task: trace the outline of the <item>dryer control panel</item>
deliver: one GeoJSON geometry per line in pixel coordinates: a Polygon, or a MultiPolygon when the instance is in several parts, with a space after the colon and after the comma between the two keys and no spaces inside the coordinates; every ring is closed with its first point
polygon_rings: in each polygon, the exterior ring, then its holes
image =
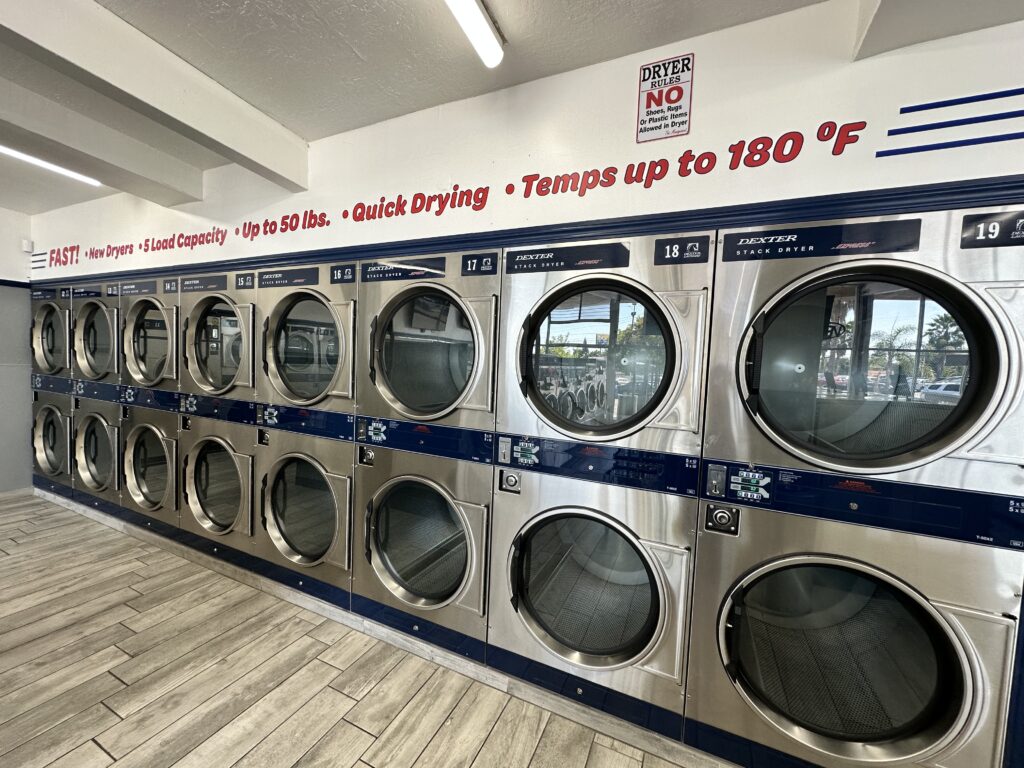
{"type": "Polygon", "coordinates": [[[708,497],[723,498],[750,503],[763,503],[771,500],[773,473],[761,468],[744,468],[711,463],[707,467],[705,491],[708,497]]]}

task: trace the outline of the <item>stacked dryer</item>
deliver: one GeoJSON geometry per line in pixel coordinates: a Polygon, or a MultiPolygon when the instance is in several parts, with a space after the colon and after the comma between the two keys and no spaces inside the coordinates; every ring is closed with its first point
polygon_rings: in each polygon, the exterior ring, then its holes
{"type": "Polygon", "coordinates": [[[488,664],[677,739],[681,739],[691,562],[697,513],[696,486],[712,269],[710,232],[652,238],[562,244],[506,251],[504,256],[497,459],[492,532],[488,664]]]}
{"type": "Polygon", "coordinates": [[[32,442],[34,483],[46,491],[71,496],[73,467],[72,449],[73,441],[71,386],[71,287],[39,287],[33,289],[31,295],[32,324],[31,328],[33,407],[33,421],[32,442]]]}
{"type": "Polygon", "coordinates": [[[496,348],[500,282],[497,251],[361,262],[359,294],[358,400],[356,488],[355,506],[353,611],[482,661],[486,636],[487,552],[491,499],[496,348]]]}
{"type": "Polygon", "coordinates": [[[1014,242],[1012,232],[1024,232],[1024,210],[906,216],[723,233],[717,274],[701,514],[695,585],[687,742],[747,767],[781,759],[779,753],[838,768],[879,764],[994,766],[1020,759],[1023,743],[1007,746],[1007,738],[1020,729],[1020,709],[1011,712],[1013,680],[1021,681],[1021,595],[1024,584],[1024,522],[1022,360],[1024,345],[1024,242],[1014,242]]]}

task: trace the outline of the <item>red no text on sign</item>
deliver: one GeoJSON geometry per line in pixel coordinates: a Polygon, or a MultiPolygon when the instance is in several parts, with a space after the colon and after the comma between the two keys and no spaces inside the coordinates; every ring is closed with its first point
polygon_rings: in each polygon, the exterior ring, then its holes
{"type": "Polygon", "coordinates": [[[694,55],[690,53],[643,65],[640,69],[638,95],[637,126],[636,143],[689,134],[690,125],[694,60],[694,55]]]}

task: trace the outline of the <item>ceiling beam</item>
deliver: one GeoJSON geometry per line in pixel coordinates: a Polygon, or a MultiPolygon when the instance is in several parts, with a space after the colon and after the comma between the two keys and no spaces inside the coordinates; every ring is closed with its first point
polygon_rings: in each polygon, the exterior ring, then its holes
{"type": "Polygon", "coordinates": [[[107,186],[168,206],[201,200],[203,196],[203,172],[197,168],[5,79],[0,78],[0,143],[97,179],[107,186]]]}
{"type": "Polygon", "coordinates": [[[996,26],[1024,19],[1024,3],[1019,0],[986,0],[982,3],[959,0],[860,0],[859,33],[854,58],[859,60],[915,44],[996,26]]]}
{"type": "Polygon", "coordinates": [[[308,143],[97,3],[60,0],[0,3],[0,40],[244,167],[294,192],[308,187],[308,143]]]}

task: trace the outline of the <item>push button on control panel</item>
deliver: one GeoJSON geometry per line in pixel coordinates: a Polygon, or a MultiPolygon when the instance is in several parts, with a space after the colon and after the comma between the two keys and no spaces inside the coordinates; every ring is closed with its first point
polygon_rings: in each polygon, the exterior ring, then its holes
{"type": "Polygon", "coordinates": [[[747,501],[763,502],[771,499],[770,488],[772,477],[770,473],[763,471],[751,469],[734,470],[729,480],[729,489],[732,498],[747,501]]]}

